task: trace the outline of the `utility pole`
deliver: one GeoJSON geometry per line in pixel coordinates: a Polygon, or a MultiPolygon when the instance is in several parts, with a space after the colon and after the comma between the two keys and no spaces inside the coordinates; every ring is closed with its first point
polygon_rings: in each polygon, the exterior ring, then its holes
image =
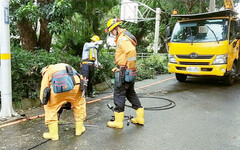
{"type": "Polygon", "coordinates": [[[210,0],[209,7],[209,12],[211,12],[215,11],[215,0],[210,0]]]}
{"type": "Polygon", "coordinates": [[[199,5],[200,9],[199,13],[202,13],[202,0],[200,0],[200,7],[199,5]]]}
{"type": "Polygon", "coordinates": [[[158,53],[158,48],[159,34],[159,29],[160,19],[160,15],[161,11],[160,8],[156,8],[156,13],[155,26],[155,30],[154,43],[153,50],[154,48],[154,53],[158,53]]]}
{"type": "Polygon", "coordinates": [[[9,0],[1,0],[0,5],[0,35],[1,39],[0,43],[0,47],[1,71],[1,107],[0,118],[4,118],[17,116],[18,114],[15,112],[14,111],[12,107],[12,92],[11,73],[11,62],[10,43],[10,39],[9,12],[9,0]]]}

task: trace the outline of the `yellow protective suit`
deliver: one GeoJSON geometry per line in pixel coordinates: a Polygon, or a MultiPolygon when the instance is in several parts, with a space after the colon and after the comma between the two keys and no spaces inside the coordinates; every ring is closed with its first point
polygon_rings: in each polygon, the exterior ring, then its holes
{"type": "Polygon", "coordinates": [[[122,29],[116,38],[115,42],[117,47],[115,53],[115,64],[121,67],[125,67],[125,66],[129,69],[133,69],[135,68],[136,60],[136,43],[129,37],[124,34],[124,31],[126,31],[126,29],[122,29]]]}
{"type": "MultiPolygon", "coordinates": [[[[60,63],[60,64],[51,65],[42,71],[42,79],[40,93],[40,100],[44,99],[43,98],[43,93],[44,89],[48,86],[50,86],[51,90],[50,98],[48,103],[46,104],[48,105],[44,105],[45,115],[45,125],[49,125],[58,121],[58,118],[57,113],[64,103],[69,102],[71,103],[74,111],[74,117],[76,122],[81,122],[82,120],[83,122],[86,117],[86,103],[85,99],[81,97],[82,93],[81,92],[80,85],[75,85],[73,89],[69,91],[61,93],[54,93],[53,88],[51,84],[51,79],[53,74],[58,71],[66,70],[66,66],[69,64],[60,63]]],[[[74,77],[76,83],[80,83],[80,78],[76,75],[74,77]]]]}

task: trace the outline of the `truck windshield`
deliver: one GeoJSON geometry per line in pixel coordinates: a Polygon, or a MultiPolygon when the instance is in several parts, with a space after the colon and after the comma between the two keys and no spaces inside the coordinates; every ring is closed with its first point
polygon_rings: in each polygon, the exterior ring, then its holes
{"type": "Polygon", "coordinates": [[[218,41],[222,41],[227,39],[228,31],[228,20],[226,19],[215,19],[213,20],[202,20],[194,21],[180,22],[176,23],[175,27],[172,34],[171,41],[172,42],[191,43],[209,42],[218,41]]]}

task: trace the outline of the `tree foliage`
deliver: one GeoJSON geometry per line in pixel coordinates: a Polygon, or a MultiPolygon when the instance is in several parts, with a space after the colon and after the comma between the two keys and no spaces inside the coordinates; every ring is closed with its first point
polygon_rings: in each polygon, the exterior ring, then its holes
{"type": "Polygon", "coordinates": [[[79,72],[79,64],[80,58],[68,54],[68,53],[57,50],[51,53],[49,53],[45,50],[40,50],[33,52],[24,50],[20,48],[13,48],[12,51],[12,62],[14,62],[14,65],[12,65],[12,77],[13,99],[16,101],[20,100],[23,98],[38,98],[39,96],[39,92],[41,81],[41,75],[40,70],[44,67],[51,64],[62,63],[66,63],[71,65],[72,66],[79,72]]]}
{"type": "Polygon", "coordinates": [[[59,48],[61,48],[68,51],[74,55],[80,55],[80,57],[82,53],[82,49],[85,42],[89,42],[91,37],[96,34],[102,38],[103,40],[106,35],[104,31],[106,24],[107,21],[110,17],[106,14],[112,9],[108,9],[120,4],[118,0],[114,0],[110,1],[110,0],[87,1],[75,0],[76,1],[72,1],[72,5],[74,12],[71,17],[67,21],[66,19],[65,26],[69,27],[65,30],[63,30],[61,34],[56,34],[56,40],[55,45],[59,48]]]}
{"type": "MultiPolygon", "coordinates": [[[[72,17],[74,17],[76,13],[80,15],[82,20],[78,22],[77,26],[81,26],[81,34],[83,40],[87,39],[84,37],[89,37],[93,34],[97,34],[100,35],[104,33],[101,30],[100,25],[105,13],[109,10],[109,7],[116,5],[119,1],[116,0],[112,1],[103,1],[105,0],[97,1],[67,0],[45,0],[37,1],[37,5],[33,0],[12,0],[10,4],[10,9],[12,22],[17,22],[10,25],[13,27],[10,29],[14,30],[15,35],[19,34],[21,43],[23,48],[27,50],[34,51],[36,48],[49,50],[52,42],[52,37],[55,33],[56,36],[61,35],[62,32],[66,32],[70,30],[76,23],[72,24],[72,17]],[[37,29],[40,28],[40,31],[37,29]],[[17,31],[14,29],[18,29],[17,31]]],[[[82,46],[82,44],[79,45],[82,46]]]]}
{"type": "MultiPolygon", "coordinates": [[[[116,18],[120,16],[120,0],[93,0],[89,1],[75,0],[39,0],[36,6],[33,0],[11,0],[11,14],[12,22],[12,30],[19,29],[12,32],[16,35],[20,35],[20,38],[23,48],[29,50],[34,51],[36,48],[49,50],[52,43],[59,48],[66,50],[75,55],[81,55],[81,52],[84,42],[88,41],[90,37],[96,34],[104,38],[105,36],[104,30],[106,26],[106,22],[111,18],[116,18]],[[39,26],[40,31],[37,30],[39,26]]],[[[158,7],[161,9],[160,38],[160,50],[164,52],[165,46],[164,40],[165,36],[165,30],[168,25],[173,26],[176,20],[171,19],[171,14],[173,9],[177,9],[179,13],[184,14],[191,13],[208,12],[209,0],[178,0],[174,1],[164,0],[153,1],[145,0],[137,0],[140,2],[154,9],[158,7]]],[[[151,49],[154,37],[155,21],[149,21],[139,22],[138,24],[130,23],[124,23],[123,27],[128,28],[136,37],[140,44],[139,51],[146,52],[151,49]],[[150,48],[145,48],[149,46],[150,44],[150,48]]],[[[224,7],[224,0],[216,0],[216,5],[217,9],[224,7]]],[[[155,18],[155,13],[151,11],[150,16],[155,18]]],[[[239,0],[234,0],[235,4],[239,0]]]]}
{"type": "Polygon", "coordinates": [[[48,28],[49,23],[55,24],[50,27],[60,27],[56,25],[62,24],[65,18],[72,14],[71,11],[71,5],[69,5],[68,1],[62,0],[41,0],[36,3],[32,0],[12,0],[10,4],[10,13],[12,22],[16,22],[16,24],[12,24],[12,30],[17,29],[14,33],[19,34],[21,43],[23,48],[27,50],[34,51],[36,48],[49,50],[50,48],[53,33],[58,31],[62,28],[48,28]],[[37,30],[39,26],[40,30],[37,30]]]}

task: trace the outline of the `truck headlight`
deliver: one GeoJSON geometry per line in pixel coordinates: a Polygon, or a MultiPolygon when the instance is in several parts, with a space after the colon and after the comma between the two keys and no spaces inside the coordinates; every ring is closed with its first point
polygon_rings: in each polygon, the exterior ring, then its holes
{"type": "Polygon", "coordinates": [[[168,59],[170,63],[177,63],[176,59],[175,59],[174,55],[168,54],[168,59]]]}
{"type": "Polygon", "coordinates": [[[227,56],[229,55],[225,54],[222,54],[224,55],[217,55],[215,59],[212,64],[214,65],[221,64],[226,64],[227,62],[227,56]]]}

